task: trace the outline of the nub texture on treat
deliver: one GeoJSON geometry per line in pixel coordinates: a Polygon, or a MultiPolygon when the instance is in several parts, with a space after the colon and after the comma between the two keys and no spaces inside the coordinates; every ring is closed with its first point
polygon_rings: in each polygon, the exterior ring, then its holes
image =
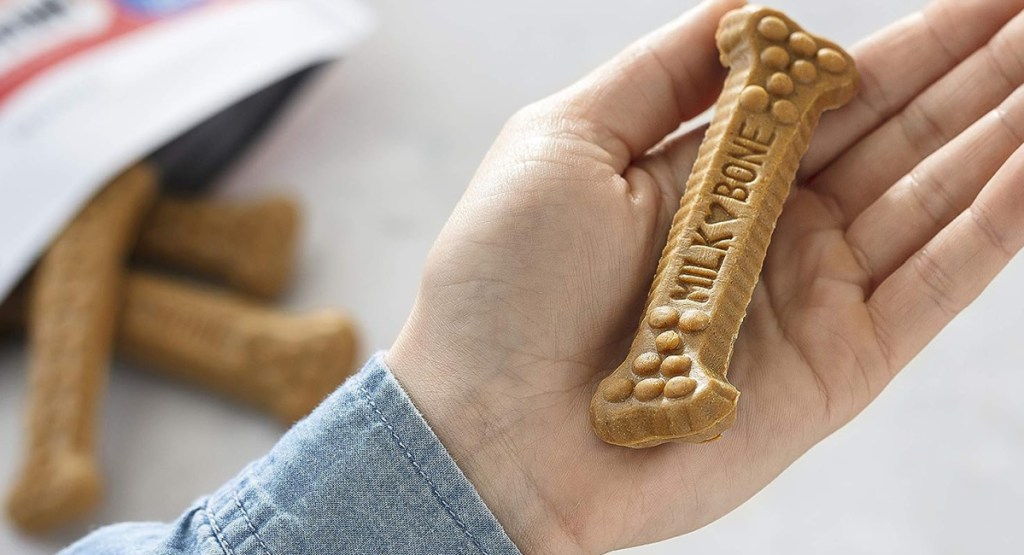
{"type": "Polygon", "coordinates": [[[786,16],[768,8],[750,6],[730,12],[722,20],[716,37],[722,63],[731,69],[715,109],[715,116],[702,143],[653,282],[640,325],[626,361],[599,384],[591,404],[591,423],[598,436],[608,443],[636,448],[652,446],[668,441],[702,442],[716,438],[735,421],[739,392],[726,378],[733,345],[758,278],[771,235],[799,165],[822,111],[845,105],[857,91],[858,77],[852,58],[835,44],[806,33],[786,16]]]}

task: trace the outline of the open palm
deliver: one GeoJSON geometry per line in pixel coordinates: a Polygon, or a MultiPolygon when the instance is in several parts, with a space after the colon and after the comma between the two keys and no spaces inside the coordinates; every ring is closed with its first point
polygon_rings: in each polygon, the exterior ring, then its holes
{"type": "Polygon", "coordinates": [[[865,85],[859,96],[847,107],[824,118],[781,217],[734,352],[729,378],[743,394],[736,424],[719,442],[635,450],[605,445],[590,431],[587,409],[595,384],[625,357],[670,222],[695,155],[702,130],[664,140],[681,123],[708,108],[723,78],[712,38],[719,17],[740,2],[725,0],[707,3],[640,42],[578,84],[517,114],[500,136],[430,254],[416,308],[386,360],[511,537],[524,552],[595,552],[653,541],[699,528],[741,504],[815,443],[854,417],[927,342],[977,295],[1024,243],[1024,90],[1024,61],[1015,54],[1024,50],[1024,0],[942,0],[869,39],[854,51],[865,85]]]}

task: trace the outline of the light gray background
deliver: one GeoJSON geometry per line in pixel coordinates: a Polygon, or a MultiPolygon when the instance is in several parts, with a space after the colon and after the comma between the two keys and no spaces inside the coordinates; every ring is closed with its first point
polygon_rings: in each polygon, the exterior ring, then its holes
{"type": "MultiPolygon", "coordinates": [[[[287,304],[296,309],[324,306],[344,307],[359,319],[368,351],[387,347],[396,335],[414,297],[421,266],[431,243],[503,121],[519,106],[564,86],[638,36],[677,15],[693,2],[667,1],[522,0],[503,3],[449,0],[424,3],[377,0],[381,27],[371,40],[307,91],[273,131],[226,180],[219,194],[242,198],[286,189],[303,197],[309,212],[300,275],[287,304]]],[[[746,505],[702,531],[634,551],[630,554],[707,553],[949,554],[1020,551],[1021,503],[1024,493],[1024,406],[1019,399],[1024,386],[1024,291],[1024,266],[1019,259],[907,369],[877,401],[850,425],[819,445],[746,505]]],[[[92,525],[132,519],[168,519],[268,449],[283,430],[267,418],[190,389],[143,375],[120,363],[113,370],[104,411],[102,451],[109,482],[106,502],[92,525]]],[[[780,0],[776,3],[809,29],[849,44],[923,4],[924,0],[780,0]]],[[[0,483],[6,489],[19,462],[25,381],[25,355],[20,347],[6,344],[0,350],[0,483]]],[[[49,553],[88,530],[84,527],[47,540],[27,539],[0,521],[0,554],[49,553]]]]}

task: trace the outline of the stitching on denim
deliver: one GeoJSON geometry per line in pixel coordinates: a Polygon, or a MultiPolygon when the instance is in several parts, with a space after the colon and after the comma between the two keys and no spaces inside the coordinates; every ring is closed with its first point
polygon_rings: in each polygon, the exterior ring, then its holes
{"type": "Polygon", "coordinates": [[[490,555],[461,519],[457,515],[446,499],[442,496],[433,482],[426,474],[410,450],[401,439],[397,432],[374,402],[368,390],[364,387],[359,388],[367,402],[378,418],[385,426],[421,478],[425,481],[432,493],[455,523],[482,554],[490,555]]]}
{"type": "Polygon", "coordinates": [[[273,554],[260,535],[238,496],[237,488],[232,488],[232,497],[236,506],[241,512],[247,525],[261,547],[268,555],[273,555],[273,554]]]}
{"type": "Polygon", "coordinates": [[[235,555],[227,541],[223,538],[222,533],[212,513],[209,509],[209,502],[208,500],[204,503],[203,510],[208,523],[212,529],[218,543],[222,550],[228,555],[235,555]]]}

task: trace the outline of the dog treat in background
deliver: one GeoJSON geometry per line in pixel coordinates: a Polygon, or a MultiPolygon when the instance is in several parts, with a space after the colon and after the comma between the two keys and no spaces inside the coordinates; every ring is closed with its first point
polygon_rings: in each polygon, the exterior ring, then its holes
{"type": "Polygon", "coordinates": [[[120,311],[125,258],[137,237],[139,224],[157,193],[156,177],[150,167],[139,165],[126,171],[101,190],[60,234],[38,264],[30,285],[27,321],[30,354],[27,441],[28,450],[22,472],[16,479],[6,505],[11,519],[26,531],[43,532],[89,511],[101,496],[101,481],[96,454],[97,409],[102,396],[117,318],[120,311]]]}
{"type": "MultiPolygon", "coordinates": [[[[326,336],[339,329],[340,344],[347,342],[348,347],[340,348],[334,362],[321,365],[322,373],[310,366],[304,367],[307,373],[300,382],[307,393],[298,393],[303,400],[292,403],[285,402],[272,412],[288,423],[312,409],[319,400],[336,387],[351,373],[357,348],[356,335],[348,319],[335,312],[325,311],[310,316],[300,317],[257,306],[228,293],[166,278],[158,278],[145,272],[130,269],[125,288],[119,327],[114,344],[121,350],[131,352],[143,343],[152,344],[153,340],[138,341],[140,334],[144,337],[153,329],[153,312],[144,312],[145,307],[154,307],[148,295],[162,287],[185,291],[189,301],[175,307],[172,323],[197,321],[200,328],[211,320],[210,313],[223,313],[225,303],[235,311],[239,302],[245,306],[234,314],[247,317],[255,310],[262,311],[261,318],[299,324],[306,327],[309,340],[315,342],[315,334],[307,330],[323,330],[326,336]],[[147,281],[160,282],[155,286],[146,285],[147,281]],[[319,383],[314,379],[318,374],[323,379],[319,383]],[[132,287],[132,283],[143,284],[132,287]]],[[[250,400],[263,409],[275,407],[275,403],[252,398],[248,379],[234,379],[228,374],[208,376],[209,362],[205,361],[195,366],[190,366],[197,358],[187,341],[166,341],[160,345],[160,355],[175,363],[165,365],[161,373],[239,399],[250,400]]],[[[217,346],[203,344],[204,354],[214,361],[225,360],[233,356],[248,361],[244,376],[255,376],[264,371],[259,360],[275,361],[275,357],[267,357],[265,348],[257,343],[248,343],[240,347],[229,340],[217,346]],[[220,354],[210,354],[215,347],[220,354]]],[[[0,333],[17,334],[24,329],[28,294],[25,287],[18,287],[0,306],[0,333]]],[[[271,335],[285,339],[292,336],[277,334],[274,327],[271,335]]],[[[269,370],[273,377],[284,370],[278,368],[269,370]]],[[[159,310],[167,310],[162,304],[159,310]]],[[[265,394],[257,392],[257,397],[265,394]]]]}
{"type": "Polygon", "coordinates": [[[262,297],[273,297],[282,292],[291,276],[294,263],[300,213],[294,201],[281,197],[246,203],[200,200],[161,199],[145,221],[136,254],[143,259],[218,279],[239,290],[262,297]]]}
{"type": "Polygon", "coordinates": [[[356,349],[354,327],[348,318],[334,311],[322,311],[310,314],[292,315],[270,310],[231,293],[189,284],[143,272],[132,272],[126,281],[124,309],[121,316],[118,347],[130,358],[171,377],[184,379],[268,410],[289,424],[303,417],[348,377],[354,369],[356,349]]]}
{"type": "Polygon", "coordinates": [[[668,441],[702,442],[715,438],[734,423],[739,392],[725,379],[732,349],[761,268],[771,236],[799,164],[822,112],[845,105],[856,93],[859,79],[852,58],[835,44],[808,34],[780,12],[753,5],[726,14],[716,36],[722,63],[731,68],[677,212],[650,291],[642,319],[626,361],[600,383],[591,403],[591,423],[598,436],[607,443],[636,448],[652,446],[668,441]]]}

